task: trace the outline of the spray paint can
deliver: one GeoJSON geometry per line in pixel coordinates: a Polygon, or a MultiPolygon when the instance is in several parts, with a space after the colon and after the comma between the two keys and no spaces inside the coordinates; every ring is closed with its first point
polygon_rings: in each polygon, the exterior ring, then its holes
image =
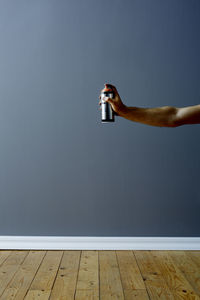
{"type": "Polygon", "coordinates": [[[107,100],[109,98],[114,98],[115,96],[115,94],[112,88],[108,83],[102,91],[101,94],[101,109],[102,107],[101,114],[101,119],[102,123],[114,122],[115,120],[115,113],[112,108],[110,104],[109,103],[104,101],[104,100],[107,100]],[[104,98],[105,96],[105,99],[104,98]]]}

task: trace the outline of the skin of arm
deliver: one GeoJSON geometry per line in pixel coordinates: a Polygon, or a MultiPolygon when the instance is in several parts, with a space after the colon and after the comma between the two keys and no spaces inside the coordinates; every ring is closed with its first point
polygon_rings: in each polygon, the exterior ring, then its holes
{"type": "Polygon", "coordinates": [[[166,106],[153,108],[147,108],[129,107],[125,107],[123,111],[121,111],[121,116],[132,121],[138,122],[149,125],[153,126],[166,127],[177,127],[182,125],[191,124],[200,124],[200,105],[191,106],[179,108],[170,106],[166,106]]]}
{"type": "MultiPolygon", "coordinates": [[[[118,93],[117,89],[113,85],[109,84],[113,89],[115,93],[115,98],[113,99],[110,98],[106,100],[110,104],[117,115],[127,119],[131,121],[137,122],[153,126],[164,127],[177,127],[182,125],[191,124],[200,124],[200,105],[197,105],[179,108],[171,106],[167,106],[151,108],[129,107],[124,105],[118,93]]],[[[101,101],[98,103],[101,104],[101,101]]]]}
{"type": "Polygon", "coordinates": [[[166,127],[175,127],[175,118],[177,109],[174,107],[166,106],[162,107],[150,108],[128,107],[126,106],[123,111],[120,112],[120,116],[132,121],[141,123],[153,126],[166,127]]]}

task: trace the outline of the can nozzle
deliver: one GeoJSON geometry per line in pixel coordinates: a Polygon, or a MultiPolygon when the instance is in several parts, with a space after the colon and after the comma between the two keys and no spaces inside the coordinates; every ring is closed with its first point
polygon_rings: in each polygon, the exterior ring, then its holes
{"type": "Polygon", "coordinates": [[[103,90],[103,91],[108,92],[112,92],[113,91],[112,87],[108,84],[106,84],[103,90]]]}

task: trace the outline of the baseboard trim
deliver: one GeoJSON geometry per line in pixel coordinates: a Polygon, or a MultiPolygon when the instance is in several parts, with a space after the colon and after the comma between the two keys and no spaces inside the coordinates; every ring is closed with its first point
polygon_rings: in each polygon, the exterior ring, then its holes
{"type": "Polygon", "coordinates": [[[3,250],[7,249],[8,250],[14,249],[19,250],[32,250],[30,249],[39,250],[200,250],[200,237],[99,237],[77,236],[0,236],[0,249],[3,250]]]}

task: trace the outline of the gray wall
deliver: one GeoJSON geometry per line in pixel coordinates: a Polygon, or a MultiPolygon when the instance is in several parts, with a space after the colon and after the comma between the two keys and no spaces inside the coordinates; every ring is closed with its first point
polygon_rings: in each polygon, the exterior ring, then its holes
{"type": "Polygon", "coordinates": [[[14,1],[1,0],[0,5],[0,204],[0,235],[121,236],[200,236],[200,199],[199,178],[200,156],[200,125],[188,125],[175,128],[162,128],[136,123],[117,117],[115,124],[102,124],[98,102],[98,97],[104,83],[108,82],[116,86],[123,101],[127,106],[150,107],[170,105],[178,107],[200,104],[200,17],[200,1],[196,0],[100,0],[22,0],[14,1]]]}

